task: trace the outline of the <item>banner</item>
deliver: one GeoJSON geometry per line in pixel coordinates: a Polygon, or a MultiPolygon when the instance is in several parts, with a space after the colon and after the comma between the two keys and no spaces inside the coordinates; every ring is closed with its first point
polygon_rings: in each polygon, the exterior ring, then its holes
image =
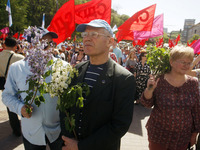
{"type": "Polygon", "coordinates": [[[10,0],[7,1],[6,11],[8,11],[9,15],[9,27],[13,26],[12,25],[12,18],[11,11],[10,0]]]}
{"type": "Polygon", "coordinates": [[[191,46],[194,50],[195,55],[196,54],[200,52],[200,39],[198,40],[191,46]]]}
{"type": "Polygon", "coordinates": [[[187,46],[191,47],[197,40],[192,41],[189,45],[189,42],[187,40],[187,46]]]}
{"type": "Polygon", "coordinates": [[[155,17],[153,22],[152,29],[151,31],[135,31],[134,34],[134,40],[139,40],[149,38],[157,37],[163,35],[163,14],[159,15],[155,17]]]}
{"type": "Polygon", "coordinates": [[[180,34],[179,34],[176,39],[175,41],[175,45],[177,45],[180,40],[180,34]]]}
{"type": "Polygon", "coordinates": [[[124,31],[120,29],[121,30],[118,30],[117,34],[116,32],[116,37],[118,41],[118,42],[122,40],[134,40],[133,33],[133,31],[131,30],[127,30],[125,33],[124,31]]]}
{"type": "Polygon", "coordinates": [[[9,27],[6,27],[2,29],[0,31],[1,32],[4,34],[10,33],[9,32],[9,27]]]}
{"type": "Polygon", "coordinates": [[[57,33],[58,37],[57,39],[54,39],[52,40],[58,44],[62,42],[68,38],[69,37],[71,37],[71,34],[74,32],[75,28],[75,24],[74,13],[75,11],[74,0],[70,0],[64,4],[57,12],[51,22],[48,28],[46,28],[50,31],[57,33]]]}
{"type": "Polygon", "coordinates": [[[153,23],[154,17],[155,12],[156,4],[153,5],[148,7],[136,13],[122,24],[118,29],[119,30],[117,34],[116,35],[117,38],[124,39],[127,34],[128,35],[131,31],[151,31],[153,23]],[[123,35],[124,37],[120,37],[118,36],[123,35]]]}
{"type": "Polygon", "coordinates": [[[75,6],[75,23],[79,24],[86,23],[90,22],[91,20],[98,19],[102,19],[106,21],[110,24],[111,16],[111,0],[92,0],[86,3],[82,4],[80,4],[75,6]]]}
{"type": "Polygon", "coordinates": [[[14,34],[13,37],[17,39],[18,39],[19,34],[18,33],[18,32],[14,34]]]}
{"type": "Polygon", "coordinates": [[[7,34],[3,34],[0,36],[0,39],[6,40],[4,39],[9,35],[7,34]]]}

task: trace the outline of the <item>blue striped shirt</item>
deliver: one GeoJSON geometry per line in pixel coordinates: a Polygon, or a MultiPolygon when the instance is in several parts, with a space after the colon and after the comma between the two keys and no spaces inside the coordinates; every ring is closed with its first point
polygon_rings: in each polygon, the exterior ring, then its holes
{"type": "Polygon", "coordinates": [[[90,88],[90,90],[92,89],[101,73],[103,70],[106,64],[107,63],[100,65],[94,65],[90,64],[87,69],[84,80],[84,82],[86,82],[90,88]]]}

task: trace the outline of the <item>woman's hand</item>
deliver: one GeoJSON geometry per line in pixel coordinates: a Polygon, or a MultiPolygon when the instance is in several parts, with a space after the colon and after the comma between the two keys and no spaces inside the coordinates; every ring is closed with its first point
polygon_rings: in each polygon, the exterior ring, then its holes
{"type": "Polygon", "coordinates": [[[154,89],[157,87],[157,84],[159,80],[159,77],[156,81],[155,78],[153,75],[150,75],[150,77],[147,82],[147,87],[144,92],[144,97],[147,99],[151,99],[152,98],[154,89]]]}
{"type": "Polygon", "coordinates": [[[157,86],[157,84],[159,80],[159,77],[156,81],[154,76],[150,74],[150,77],[147,82],[147,89],[150,91],[154,91],[154,90],[157,86]]]}

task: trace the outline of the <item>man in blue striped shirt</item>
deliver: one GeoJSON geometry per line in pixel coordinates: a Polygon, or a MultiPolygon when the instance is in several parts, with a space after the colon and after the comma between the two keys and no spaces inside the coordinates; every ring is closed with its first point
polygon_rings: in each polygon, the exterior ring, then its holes
{"type": "Polygon", "coordinates": [[[112,60],[109,56],[109,49],[112,45],[114,40],[112,30],[109,24],[104,20],[99,19],[95,19],[87,24],[80,24],[77,28],[77,32],[82,32],[81,34],[83,38],[83,48],[85,53],[90,57],[89,61],[79,63],[75,67],[79,70],[79,75],[77,78],[73,79],[73,83],[76,84],[80,82],[85,82],[89,85],[90,89],[90,94],[85,99],[83,108],[74,107],[69,110],[75,115],[75,125],[76,123],[75,131],[78,139],[75,140],[72,134],[65,130],[65,125],[64,120],[65,114],[60,112],[61,128],[61,132],[64,143],[63,150],[120,150],[120,140],[123,135],[127,132],[132,120],[135,89],[135,80],[132,74],[126,69],[112,60]]]}

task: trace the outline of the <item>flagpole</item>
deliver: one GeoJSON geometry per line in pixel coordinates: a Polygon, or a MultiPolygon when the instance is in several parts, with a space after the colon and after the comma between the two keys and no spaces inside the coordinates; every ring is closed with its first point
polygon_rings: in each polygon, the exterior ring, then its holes
{"type": "Polygon", "coordinates": [[[58,0],[56,0],[56,8],[58,12],[58,0]]]}
{"type": "MultiPolygon", "coordinates": [[[[76,40],[74,40],[74,49],[76,52],[76,40]]],[[[75,17],[75,14],[74,16],[74,20],[75,28],[76,28],[75,17]]],[[[75,0],[74,1],[74,13],[75,11],[75,0]]],[[[76,35],[76,29],[75,30],[74,35],[76,35]]],[[[73,37],[75,38],[75,36],[73,37]]]]}

